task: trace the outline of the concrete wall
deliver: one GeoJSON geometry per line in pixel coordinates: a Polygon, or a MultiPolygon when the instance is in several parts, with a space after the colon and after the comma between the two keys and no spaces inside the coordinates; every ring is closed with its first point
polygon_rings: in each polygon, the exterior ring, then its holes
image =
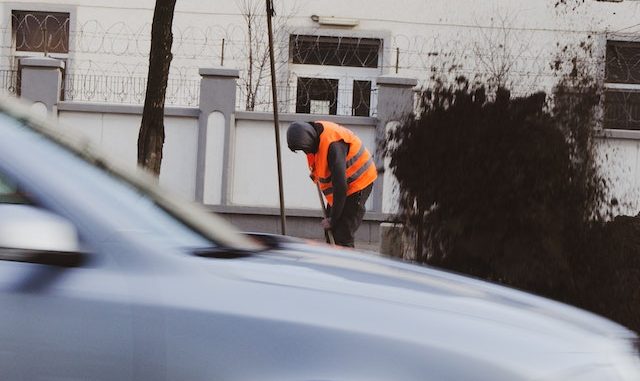
{"type": "MultiPolygon", "coordinates": [[[[228,206],[237,206],[278,209],[279,205],[274,133],[272,114],[243,112],[237,114],[232,131],[231,167],[229,173],[228,206]]],[[[62,127],[67,132],[86,138],[87,142],[98,149],[110,160],[122,166],[131,168],[137,165],[137,140],[141,119],[141,109],[137,107],[61,102],[58,107],[58,117],[62,127]]],[[[197,121],[194,110],[184,109],[181,116],[176,109],[169,109],[165,121],[166,134],[160,180],[162,186],[184,198],[195,201],[196,154],[198,142],[197,121]]],[[[293,209],[319,209],[319,201],[314,185],[310,180],[305,154],[293,153],[287,148],[286,139],[282,139],[281,146],[286,206],[293,209]]],[[[222,115],[213,112],[210,117],[209,133],[207,139],[211,149],[207,155],[208,172],[204,205],[221,205],[222,181],[223,174],[222,159],[224,136],[222,115]]],[[[375,152],[376,119],[372,118],[346,118],[324,117],[341,123],[355,132],[371,152],[375,152]]],[[[280,132],[282,137],[286,137],[286,130],[291,121],[301,119],[300,115],[283,115],[280,120],[280,132]]],[[[371,210],[373,206],[371,198],[366,206],[371,210]]]]}
{"type": "MultiPolygon", "coordinates": [[[[279,234],[279,202],[273,114],[253,112],[235,112],[235,102],[237,71],[218,68],[200,69],[202,77],[199,107],[165,107],[165,128],[166,136],[159,182],[161,186],[180,197],[202,203],[213,211],[220,213],[244,230],[279,234]]],[[[137,165],[137,140],[142,114],[142,106],[60,101],[61,65],[57,65],[55,59],[42,59],[27,59],[22,78],[22,95],[36,104],[41,111],[58,117],[61,129],[80,138],[110,161],[122,167],[133,167],[137,165]]],[[[280,129],[286,215],[293,220],[286,234],[321,240],[322,232],[318,225],[322,215],[317,191],[310,179],[305,155],[291,153],[286,144],[286,129],[292,121],[327,120],[344,125],[355,132],[379,163],[376,145],[386,124],[380,118],[297,114],[282,114],[280,118],[280,129]]],[[[385,78],[380,80],[379,97],[384,105],[381,109],[380,117],[399,118],[397,111],[404,109],[399,103],[410,103],[415,80],[385,78]]],[[[356,236],[359,242],[374,243],[379,240],[379,223],[387,218],[382,212],[383,194],[369,198],[364,224],[356,236]]],[[[385,178],[380,177],[378,181],[380,190],[385,178]]]]}
{"type": "MultiPolygon", "coordinates": [[[[273,121],[271,114],[234,111],[237,72],[226,69],[201,69],[202,79],[200,104],[198,108],[167,108],[165,123],[167,135],[159,184],[183,198],[197,201],[224,215],[245,230],[278,233],[278,198],[273,121]]],[[[304,155],[291,153],[286,146],[286,126],[294,120],[326,119],[342,124],[354,130],[373,154],[379,167],[385,164],[376,153],[376,141],[408,111],[415,80],[388,76],[378,78],[378,116],[374,118],[285,114],[280,117],[280,132],[282,143],[285,203],[291,220],[289,234],[311,238],[321,238],[318,223],[321,214],[316,191],[309,179],[304,155]]],[[[42,88],[42,83],[60,84],[61,66],[51,64],[50,60],[29,60],[22,74],[38,74],[22,76],[23,95],[35,102],[44,110],[58,116],[64,128],[82,136],[105,153],[107,157],[126,166],[136,166],[136,145],[142,110],[142,106],[79,103],[60,101],[60,89],[54,86],[42,88]]],[[[640,133],[636,131],[607,131],[600,145],[602,171],[610,179],[611,195],[622,202],[619,213],[636,214],[640,205],[637,197],[640,193],[640,133]]],[[[378,242],[379,226],[396,207],[393,176],[387,171],[379,179],[374,192],[367,205],[369,212],[356,238],[365,242],[378,242]]]]}
{"type": "MultiPolygon", "coordinates": [[[[137,141],[141,120],[142,109],[138,107],[105,105],[97,104],[59,103],[58,108],[58,116],[62,128],[73,134],[85,137],[88,143],[100,150],[108,159],[124,167],[133,168],[137,165],[137,141]]],[[[165,130],[166,138],[163,150],[163,160],[160,175],[160,185],[179,196],[189,200],[195,200],[196,154],[196,149],[198,142],[196,110],[190,110],[168,109],[165,121],[165,130]]]]}
{"type": "MultiPolygon", "coordinates": [[[[203,204],[218,213],[243,230],[272,233],[280,233],[278,213],[279,204],[275,155],[275,144],[272,114],[244,112],[238,113],[232,126],[230,169],[227,174],[222,169],[225,136],[224,131],[225,120],[221,113],[210,113],[207,137],[206,178],[203,204]],[[227,190],[222,187],[224,176],[229,178],[227,190]],[[222,203],[221,195],[224,191],[228,195],[226,203],[222,203]]],[[[82,137],[109,160],[121,166],[130,168],[136,166],[137,139],[141,118],[141,107],[62,102],[57,105],[60,125],[66,132],[82,137]]],[[[195,200],[198,136],[198,110],[169,108],[165,120],[166,135],[160,179],[160,185],[174,194],[189,200],[195,200]]],[[[322,240],[322,232],[318,225],[321,213],[317,192],[309,178],[305,155],[291,153],[283,138],[282,147],[285,203],[287,210],[287,234],[304,238],[322,240]]],[[[355,131],[371,151],[375,153],[376,118],[350,118],[325,117],[343,124],[355,131]]],[[[379,241],[379,223],[387,217],[376,211],[371,198],[366,205],[369,211],[356,237],[359,244],[372,245],[379,241]]],[[[289,123],[294,120],[307,120],[303,115],[281,115],[280,133],[284,137],[289,123]]]]}
{"type": "MultiPolygon", "coordinates": [[[[229,205],[254,206],[277,208],[279,204],[274,130],[272,114],[243,112],[236,115],[232,160],[230,191],[229,205]]],[[[319,209],[319,201],[315,187],[310,180],[306,157],[303,153],[294,153],[289,150],[286,143],[286,129],[291,122],[304,116],[288,114],[280,117],[281,148],[284,183],[284,191],[287,207],[298,209],[319,209]]],[[[365,145],[371,152],[375,152],[375,142],[376,120],[372,118],[347,118],[325,117],[322,119],[332,119],[351,129],[360,137],[365,145]]],[[[372,207],[371,199],[369,200],[368,209],[372,207]]],[[[312,120],[310,115],[307,119],[312,120]]]]}
{"type": "MultiPolygon", "coordinates": [[[[277,218],[278,197],[273,120],[270,114],[241,112],[236,114],[234,123],[229,178],[228,201],[224,208],[221,202],[222,184],[222,148],[224,136],[220,114],[212,114],[211,133],[207,137],[212,148],[207,158],[210,174],[204,204],[228,216],[228,218],[253,230],[278,232],[277,218]]],[[[63,102],[58,105],[58,115],[62,128],[86,138],[89,143],[103,152],[109,159],[126,167],[136,166],[137,139],[142,109],[135,107],[104,105],[92,105],[63,102]]],[[[196,152],[198,141],[196,109],[168,109],[165,123],[167,136],[160,179],[161,186],[186,199],[195,200],[196,152]]],[[[615,198],[621,203],[618,212],[624,214],[637,214],[640,210],[640,132],[626,131],[608,131],[606,136],[599,140],[601,170],[610,185],[610,199],[615,198]]],[[[289,151],[283,139],[282,152],[286,207],[298,222],[289,225],[295,235],[316,239],[319,234],[312,233],[302,220],[319,215],[319,203],[316,191],[309,179],[305,155],[289,151]]],[[[372,197],[368,202],[368,220],[385,219],[383,213],[393,213],[397,206],[393,175],[388,170],[384,174],[384,199],[381,210],[377,210],[372,197]]],[[[370,150],[375,153],[376,118],[340,118],[332,117],[335,121],[345,124],[359,135],[370,150]]],[[[280,136],[286,136],[286,128],[291,121],[305,119],[301,115],[287,114],[281,116],[280,136]]],[[[374,241],[377,230],[363,235],[362,240],[374,241]]]]}
{"type": "MultiPolygon", "coordinates": [[[[271,114],[248,112],[237,112],[232,131],[230,168],[227,173],[229,186],[227,203],[223,205],[212,205],[211,208],[245,231],[254,231],[280,233],[279,202],[275,141],[273,118],[271,114]]],[[[293,120],[306,121],[314,119],[309,115],[284,114],[279,116],[283,175],[283,189],[287,218],[287,234],[299,237],[322,240],[323,236],[319,224],[322,214],[317,191],[310,179],[305,154],[291,152],[286,145],[286,128],[293,120]]],[[[375,204],[375,200],[372,196],[366,204],[368,212],[361,227],[356,234],[356,241],[360,247],[370,248],[379,241],[379,223],[388,217],[380,213],[380,206],[375,204]]],[[[320,119],[335,121],[351,129],[360,137],[371,152],[375,152],[375,142],[377,122],[376,118],[324,116],[320,119]]]]}

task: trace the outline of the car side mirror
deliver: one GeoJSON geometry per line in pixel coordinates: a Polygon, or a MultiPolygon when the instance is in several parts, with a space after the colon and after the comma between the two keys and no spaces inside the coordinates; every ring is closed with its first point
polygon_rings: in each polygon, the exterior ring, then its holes
{"type": "Polygon", "coordinates": [[[0,204],[0,260],[35,263],[67,267],[79,266],[82,262],[84,257],[79,250],[79,242],[75,226],[62,217],[33,206],[21,204],[0,204]]]}

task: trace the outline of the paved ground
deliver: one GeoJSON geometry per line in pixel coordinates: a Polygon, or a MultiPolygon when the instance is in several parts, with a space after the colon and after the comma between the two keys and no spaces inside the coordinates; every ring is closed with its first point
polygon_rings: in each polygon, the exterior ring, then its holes
{"type": "MultiPolygon", "coordinates": [[[[379,252],[379,243],[361,242],[356,242],[354,247],[358,250],[377,252],[379,252]]],[[[325,241],[320,241],[323,242],[325,241]]]]}
{"type": "Polygon", "coordinates": [[[379,252],[379,243],[372,243],[356,242],[355,245],[357,250],[363,250],[368,251],[379,252]]]}

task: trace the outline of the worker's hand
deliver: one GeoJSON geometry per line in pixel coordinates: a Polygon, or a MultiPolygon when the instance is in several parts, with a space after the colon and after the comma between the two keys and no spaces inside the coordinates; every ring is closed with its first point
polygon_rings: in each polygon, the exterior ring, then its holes
{"type": "Polygon", "coordinates": [[[326,230],[332,229],[331,228],[331,217],[322,219],[321,224],[322,227],[326,230]]]}

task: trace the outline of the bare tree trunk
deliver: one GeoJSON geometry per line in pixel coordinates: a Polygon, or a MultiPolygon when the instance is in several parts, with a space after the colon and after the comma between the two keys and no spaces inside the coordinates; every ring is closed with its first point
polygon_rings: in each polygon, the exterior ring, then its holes
{"type": "Polygon", "coordinates": [[[169,70],[172,57],[171,49],[173,39],[172,30],[172,24],[176,0],[156,0],[151,33],[151,44],[146,93],[141,126],[138,138],[138,164],[158,176],[160,172],[163,146],[165,137],[164,126],[164,107],[169,70]]]}

